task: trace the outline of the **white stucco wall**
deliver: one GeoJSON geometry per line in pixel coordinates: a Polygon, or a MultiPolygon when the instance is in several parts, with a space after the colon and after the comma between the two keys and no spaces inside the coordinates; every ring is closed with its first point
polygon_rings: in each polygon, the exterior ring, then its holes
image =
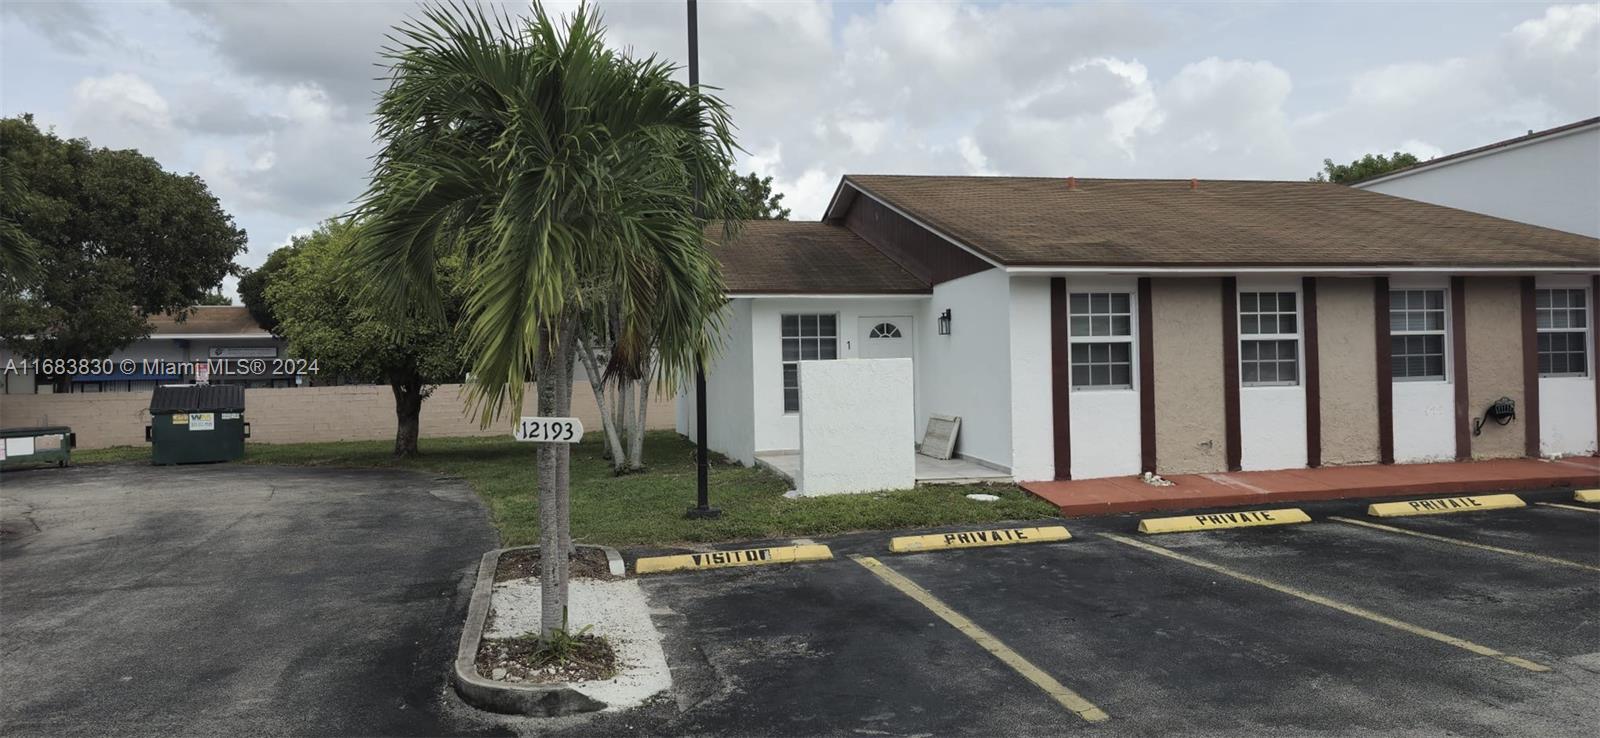
{"type": "MultiPolygon", "coordinates": [[[[736,298],[723,310],[722,350],[713,360],[706,372],[707,398],[708,448],[746,465],[753,465],[755,452],[753,407],[751,401],[753,389],[751,325],[752,299],[736,298]]],[[[678,397],[676,419],[677,431],[691,438],[697,438],[692,377],[678,397]]]]}
{"type": "Polygon", "coordinates": [[[956,449],[959,455],[1008,469],[1012,466],[1011,377],[1007,365],[1011,349],[1009,287],[1007,275],[995,268],[936,285],[931,299],[924,301],[916,323],[919,336],[916,372],[916,428],[919,439],[930,414],[957,416],[963,418],[956,449]],[[938,335],[938,317],[946,308],[952,312],[951,335],[938,335]]]}
{"type": "Polygon", "coordinates": [[[1271,291],[1296,293],[1297,324],[1300,330],[1299,381],[1295,386],[1240,386],[1241,466],[1243,470],[1261,470],[1303,468],[1307,465],[1304,339],[1304,297],[1299,276],[1277,277],[1240,277],[1236,286],[1239,292],[1271,291]]]}
{"type": "Polygon", "coordinates": [[[1053,392],[1051,381],[1051,350],[1050,279],[1046,277],[1013,277],[1010,282],[1009,319],[1010,377],[1011,471],[1017,481],[1051,480],[1055,477],[1054,458],[1053,392]]]}
{"type": "MultiPolygon", "coordinates": [[[[918,316],[916,331],[921,331],[924,298],[856,298],[796,297],[792,298],[752,298],[750,311],[751,389],[744,401],[752,406],[753,451],[796,450],[800,445],[798,414],[784,412],[782,384],[781,321],[782,314],[833,314],[837,316],[839,331],[838,359],[850,359],[859,357],[858,324],[862,316],[918,316]]],[[[914,423],[914,416],[907,418],[908,427],[914,423]]],[[[915,345],[914,350],[920,354],[921,347],[915,345]]]]}
{"type": "Polygon", "coordinates": [[[1600,238],[1600,123],[1578,130],[1443,163],[1408,174],[1355,186],[1369,190],[1600,238]]]}
{"type": "Polygon", "coordinates": [[[913,405],[913,362],[909,359],[850,359],[802,362],[799,367],[801,411],[798,415],[800,460],[797,490],[805,496],[911,488],[915,482],[915,438],[912,433],[913,405]]]}
{"type": "Polygon", "coordinates": [[[1436,289],[1445,291],[1445,349],[1446,381],[1397,379],[1392,382],[1392,423],[1395,461],[1401,463],[1452,461],[1456,456],[1454,419],[1456,370],[1452,349],[1455,331],[1452,308],[1455,296],[1449,289],[1449,277],[1444,275],[1397,276],[1390,277],[1390,288],[1394,290],[1415,289],[1436,289]]]}
{"type": "MultiPolygon", "coordinates": [[[[1587,377],[1543,377],[1539,379],[1539,414],[1540,454],[1546,456],[1586,455],[1595,453],[1597,447],[1596,430],[1596,385],[1595,326],[1590,325],[1588,333],[1588,358],[1587,377]]],[[[1538,288],[1565,288],[1583,289],[1592,294],[1589,276],[1539,276],[1535,282],[1538,288]]],[[[1588,304],[1592,306],[1595,295],[1588,294],[1588,304]]]]}

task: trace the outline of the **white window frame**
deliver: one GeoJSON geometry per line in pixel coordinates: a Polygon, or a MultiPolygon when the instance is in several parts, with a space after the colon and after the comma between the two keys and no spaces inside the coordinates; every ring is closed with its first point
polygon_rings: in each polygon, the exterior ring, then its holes
{"type": "MultiPolygon", "coordinates": [[[[1392,342],[1393,337],[1437,335],[1441,337],[1442,355],[1442,376],[1403,377],[1395,375],[1391,372],[1391,381],[1396,382],[1450,382],[1453,370],[1451,333],[1453,329],[1451,317],[1453,296],[1447,287],[1412,284],[1391,284],[1390,293],[1390,332],[1391,340],[1390,355],[1391,367],[1394,357],[1392,342]],[[1393,315],[1396,310],[1394,297],[1398,293],[1403,294],[1413,292],[1437,292],[1442,294],[1443,300],[1441,328],[1436,330],[1394,330],[1393,325],[1393,315]]],[[[1424,297],[1424,313],[1434,311],[1426,306],[1426,297],[1424,297]]],[[[1400,310],[1407,313],[1415,312],[1406,307],[1400,310]]]]}
{"type": "Polygon", "coordinates": [[[799,389],[798,364],[802,361],[825,360],[835,360],[839,359],[841,315],[837,312],[786,312],[779,315],[780,400],[785,415],[798,415],[798,393],[799,389]],[[783,347],[785,342],[791,338],[802,342],[807,339],[818,340],[818,359],[798,359],[799,351],[795,360],[787,360],[783,358],[783,347]],[[818,318],[819,324],[818,335],[808,336],[803,333],[803,322],[806,317],[818,318]],[[824,317],[832,317],[834,324],[832,336],[822,335],[820,328],[820,319],[824,317]],[[784,327],[785,318],[796,317],[798,334],[794,336],[786,335],[784,327]],[[822,339],[831,339],[833,343],[833,357],[821,358],[822,339]],[[789,409],[787,399],[790,388],[796,391],[797,405],[795,409],[789,409]],[[787,380],[790,366],[794,367],[795,384],[791,386],[787,380]]]}
{"type": "Polygon", "coordinates": [[[1536,344],[1534,348],[1536,356],[1541,353],[1537,345],[1538,337],[1547,334],[1579,334],[1584,353],[1584,365],[1582,371],[1578,372],[1547,373],[1540,369],[1538,375],[1540,379],[1585,378],[1590,377],[1594,361],[1594,345],[1591,339],[1593,302],[1594,297],[1586,286],[1563,284],[1558,283],[1545,285],[1541,284],[1535,286],[1535,306],[1536,344]],[[1578,293],[1584,295],[1584,306],[1579,308],[1568,306],[1556,307],[1552,306],[1538,307],[1540,293],[1550,293],[1552,297],[1556,291],[1568,293],[1578,293]],[[1553,315],[1556,310],[1565,311],[1569,317],[1568,327],[1539,327],[1538,323],[1542,313],[1549,312],[1553,315]],[[1579,328],[1570,327],[1570,317],[1574,311],[1582,317],[1584,325],[1579,328]]]}
{"type": "Polygon", "coordinates": [[[1241,388],[1295,388],[1303,385],[1305,371],[1304,354],[1304,297],[1298,285],[1255,284],[1237,286],[1235,296],[1239,381],[1241,388]],[[1246,381],[1244,369],[1247,362],[1260,363],[1259,359],[1246,359],[1244,347],[1249,342],[1274,342],[1279,341],[1294,341],[1295,378],[1291,381],[1246,381]],[[1246,311],[1244,298],[1245,294],[1271,294],[1275,296],[1283,294],[1293,294],[1295,302],[1293,313],[1296,331],[1292,333],[1245,333],[1244,321],[1247,315],[1259,316],[1264,315],[1280,316],[1289,314],[1275,308],[1270,314],[1258,310],[1246,311]]]}
{"type": "MultiPolygon", "coordinates": [[[[1139,381],[1137,348],[1138,322],[1137,292],[1125,289],[1088,287],[1072,292],[1070,284],[1067,299],[1068,361],[1068,383],[1070,392],[1110,392],[1135,390],[1139,381]],[[1088,366],[1092,368],[1096,363],[1082,364],[1072,361],[1072,345],[1126,344],[1128,348],[1128,384],[1086,385],[1080,386],[1075,383],[1075,370],[1077,366],[1088,366]],[[1071,329],[1074,316],[1089,318],[1107,317],[1113,332],[1117,317],[1127,317],[1129,327],[1127,335],[1092,335],[1078,335],[1071,329]],[[1117,294],[1128,299],[1128,310],[1126,314],[1119,312],[1095,313],[1093,303],[1096,295],[1105,295],[1109,307],[1117,294]],[[1082,296],[1088,300],[1090,312],[1079,314],[1073,312],[1073,297],[1082,296]]],[[[1121,362],[1107,362],[1111,367],[1121,362]]]]}

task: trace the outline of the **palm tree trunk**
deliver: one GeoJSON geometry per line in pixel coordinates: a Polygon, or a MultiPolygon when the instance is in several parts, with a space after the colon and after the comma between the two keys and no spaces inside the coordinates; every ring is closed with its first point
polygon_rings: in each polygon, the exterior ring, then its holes
{"type": "Polygon", "coordinates": [[[634,470],[642,470],[644,466],[642,460],[643,447],[651,381],[654,366],[647,358],[642,378],[639,382],[639,399],[629,454],[629,469],[634,470]]]}
{"type": "Polygon", "coordinates": [[[403,458],[419,456],[420,412],[423,399],[423,384],[420,377],[413,374],[391,378],[391,387],[395,400],[397,419],[397,428],[393,453],[394,457],[403,458]]]}
{"type": "MultiPolygon", "coordinates": [[[[577,329],[576,319],[569,319],[561,325],[561,337],[559,345],[559,376],[557,388],[557,404],[560,417],[571,416],[571,402],[574,380],[574,370],[577,329]]],[[[576,552],[571,536],[571,499],[570,444],[562,444],[563,449],[558,461],[559,494],[558,500],[560,531],[559,536],[560,550],[566,552],[568,557],[576,556],[576,552]]],[[[565,576],[561,587],[566,587],[565,576]]]]}
{"type": "MultiPolygon", "coordinates": [[[[560,459],[569,450],[566,444],[544,442],[535,444],[539,521],[541,612],[540,640],[548,643],[556,630],[565,628],[569,558],[556,552],[567,551],[562,538],[562,510],[560,498],[565,496],[561,488],[560,459]]],[[[561,349],[555,332],[542,328],[535,363],[538,415],[542,417],[559,417],[558,392],[561,349]]]]}
{"type": "Polygon", "coordinates": [[[576,350],[585,367],[601,419],[607,447],[610,451],[610,458],[614,471],[621,471],[624,457],[623,446],[620,438],[618,425],[615,421],[615,416],[607,399],[604,383],[599,381],[602,373],[595,355],[590,335],[585,331],[580,331],[576,350]]]}

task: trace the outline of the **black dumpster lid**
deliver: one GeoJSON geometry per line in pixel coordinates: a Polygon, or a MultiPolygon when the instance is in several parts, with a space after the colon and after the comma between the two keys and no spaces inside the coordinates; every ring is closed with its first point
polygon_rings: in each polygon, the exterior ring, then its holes
{"type": "Polygon", "coordinates": [[[155,387],[149,409],[151,415],[196,412],[242,412],[245,408],[244,387],[235,385],[169,385],[155,387]]]}

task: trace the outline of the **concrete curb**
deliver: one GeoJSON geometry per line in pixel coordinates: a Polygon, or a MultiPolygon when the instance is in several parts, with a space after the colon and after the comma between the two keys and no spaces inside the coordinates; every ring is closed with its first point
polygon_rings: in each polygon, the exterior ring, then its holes
{"type": "MultiPolygon", "coordinates": [[[[525,684],[501,682],[484,677],[476,671],[476,658],[490,612],[498,560],[506,552],[540,548],[536,545],[497,549],[487,552],[482,557],[453,667],[452,680],[460,697],[471,706],[495,713],[550,717],[602,710],[607,705],[568,686],[559,684],[525,684]]],[[[619,551],[610,547],[579,544],[578,548],[601,549],[606,555],[610,572],[618,577],[626,573],[619,551]]]]}

